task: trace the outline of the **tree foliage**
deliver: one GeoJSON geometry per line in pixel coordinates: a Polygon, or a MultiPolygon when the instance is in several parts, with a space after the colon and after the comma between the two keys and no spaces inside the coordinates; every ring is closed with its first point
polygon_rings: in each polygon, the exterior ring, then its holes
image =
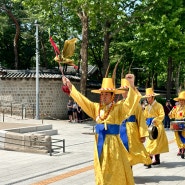
{"type": "Polygon", "coordinates": [[[147,71],[152,69],[152,76],[157,73],[159,80],[160,78],[163,84],[167,83],[167,87],[170,86],[173,75],[169,79],[165,78],[164,74],[170,75],[173,71],[175,76],[175,72],[178,68],[178,64],[182,62],[182,60],[184,64],[185,47],[184,22],[182,18],[184,16],[185,10],[184,5],[184,1],[180,0],[173,1],[161,0],[157,0],[153,1],[149,0],[145,0],[140,8],[145,10],[142,15],[138,22],[134,31],[135,36],[134,40],[130,41],[134,53],[139,56],[143,58],[145,62],[143,64],[147,70],[147,71]],[[173,66],[171,71],[167,71],[167,66],[169,66],[171,61],[173,66]]]}
{"type": "Polygon", "coordinates": [[[0,4],[0,20],[1,26],[0,31],[1,65],[11,69],[15,68],[15,57],[13,41],[16,33],[15,24],[8,16],[3,6],[10,10],[18,22],[20,27],[20,31],[17,48],[18,54],[18,69],[30,69],[35,66],[35,20],[39,21],[40,65],[42,67],[49,68],[56,67],[57,63],[53,61],[54,55],[53,49],[49,42],[49,35],[52,35],[59,48],[62,48],[65,40],[70,39],[74,37],[78,38],[77,45],[74,56],[75,62],[81,65],[83,70],[82,77],[84,77],[82,90],[85,88],[87,79],[87,64],[92,64],[97,66],[99,70],[99,76],[92,76],[96,80],[100,80],[104,75],[108,65],[111,63],[111,70],[113,69],[116,62],[121,59],[117,73],[118,82],[121,77],[122,67],[125,73],[132,72],[136,75],[136,85],[144,87],[153,85],[157,88],[167,89],[169,93],[173,87],[177,89],[184,88],[185,70],[184,66],[185,62],[185,37],[184,33],[185,27],[184,19],[185,11],[185,2],[182,0],[176,0],[172,1],[166,0],[145,0],[141,1],[135,0],[61,0],[2,0],[0,4]]]}

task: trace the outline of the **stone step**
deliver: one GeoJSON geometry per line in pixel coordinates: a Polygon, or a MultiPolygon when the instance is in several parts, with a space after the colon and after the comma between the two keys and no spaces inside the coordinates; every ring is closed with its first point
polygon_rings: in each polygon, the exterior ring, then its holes
{"type": "Polygon", "coordinates": [[[58,130],[53,129],[51,124],[46,124],[48,125],[42,125],[28,126],[16,128],[9,128],[4,130],[17,133],[23,133],[21,134],[28,133],[40,133],[51,136],[52,135],[56,135],[58,134],[58,130]]]}
{"type": "Polygon", "coordinates": [[[51,136],[56,135],[58,135],[58,130],[52,129],[48,130],[44,130],[35,132],[30,132],[33,133],[37,133],[51,136]]]}

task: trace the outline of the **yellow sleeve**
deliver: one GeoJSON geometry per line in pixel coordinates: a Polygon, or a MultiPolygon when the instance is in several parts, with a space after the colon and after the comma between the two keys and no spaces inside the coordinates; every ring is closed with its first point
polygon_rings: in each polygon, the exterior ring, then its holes
{"type": "Polygon", "coordinates": [[[157,115],[154,119],[154,121],[158,122],[156,124],[160,123],[164,120],[164,116],[165,116],[164,110],[162,105],[158,103],[156,109],[158,110],[157,115]]]}
{"type": "Polygon", "coordinates": [[[85,113],[95,120],[96,118],[96,107],[99,106],[95,104],[98,104],[91,101],[83,95],[72,85],[72,87],[70,95],[77,103],[82,108],[85,113]]]}
{"type": "Polygon", "coordinates": [[[161,124],[163,120],[165,115],[163,107],[160,103],[156,102],[150,110],[149,112],[149,106],[146,107],[144,111],[144,115],[146,119],[149,118],[154,118],[153,122],[154,120],[157,127],[158,124],[161,124]]]}
{"type": "Polygon", "coordinates": [[[141,98],[141,93],[140,95],[139,91],[132,89],[134,88],[129,88],[129,90],[128,95],[123,104],[122,111],[123,114],[124,112],[126,116],[125,119],[127,118],[134,113],[135,109],[136,109],[141,98]]]}
{"type": "Polygon", "coordinates": [[[146,120],[143,113],[142,108],[140,104],[138,104],[136,111],[135,109],[135,114],[138,126],[139,132],[140,137],[145,137],[149,135],[148,131],[148,127],[146,123],[146,120]]]}
{"type": "Polygon", "coordinates": [[[176,110],[178,109],[174,108],[169,112],[169,114],[168,115],[170,119],[176,118],[176,110]]]}
{"type": "Polygon", "coordinates": [[[181,119],[185,117],[185,108],[182,110],[181,110],[179,105],[177,106],[171,110],[169,114],[169,118],[171,119],[175,118],[176,119],[181,119]],[[180,115],[181,114],[183,115],[180,115]]]}

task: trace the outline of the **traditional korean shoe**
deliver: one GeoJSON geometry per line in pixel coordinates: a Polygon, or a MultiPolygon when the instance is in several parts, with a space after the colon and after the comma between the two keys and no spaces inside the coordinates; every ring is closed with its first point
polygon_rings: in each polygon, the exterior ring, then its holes
{"type": "Polygon", "coordinates": [[[156,154],[155,156],[155,160],[152,164],[152,165],[156,165],[160,164],[160,154],[156,154]]]}
{"type": "Polygon", "coordinates": [[[159,165],[160,163],[160,161],[155,161],[151,164],[154,165],[159,165]]]}
{"type": "Polygon", "coordinates": [[[146,166],[147,170],[148,169],[152,167],[150,163],[149,165],[146,164],[143,165],[146,166]]]}
{"type": "Polygon", "coordinates": [[[184,157],[185,149],[182,149],[181,152],[181,158],[184,159],[184,157]]]}
{"type": "Polygon", "coordinates": [[[151,168],[152,167],[150,163],[149,165],[146,165],[147,169],[151,168]]]}
{"type": "Polygon", "coordinates": [[[183,149],[179,149],[179,152],[178,150],[177,156],[181,156],[181,150],[183,149]]]}

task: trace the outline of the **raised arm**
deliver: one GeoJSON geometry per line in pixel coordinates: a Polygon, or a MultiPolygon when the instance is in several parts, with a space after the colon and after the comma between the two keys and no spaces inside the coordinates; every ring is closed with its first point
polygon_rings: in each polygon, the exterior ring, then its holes
{"type": "Polygon", "coordinates": [[[97,105],[95,104],[98,104],[91,101],[79,92],[72,84],[69,79],[64,76],[62,77],[63,83],[63,84],[67,86],[69,88],[70,94],[70,95],[77,103],[82,108],[85,113],[95,120],[96,118],[96,109],[97,105]]]}
{"type": "Polygon", "coordinates": [[[124,77],[129,81],[130,85],[130,86],[127,98],[126,99],[124,102],[124,112],[128,113],[127,114],[127,116],[130,116],[134,111],[136,109],[141,98],[141,96],[140,92],[136,89],[134,84],[135,80],[135,78],[133,74],[128,74],[124,77]]]}

